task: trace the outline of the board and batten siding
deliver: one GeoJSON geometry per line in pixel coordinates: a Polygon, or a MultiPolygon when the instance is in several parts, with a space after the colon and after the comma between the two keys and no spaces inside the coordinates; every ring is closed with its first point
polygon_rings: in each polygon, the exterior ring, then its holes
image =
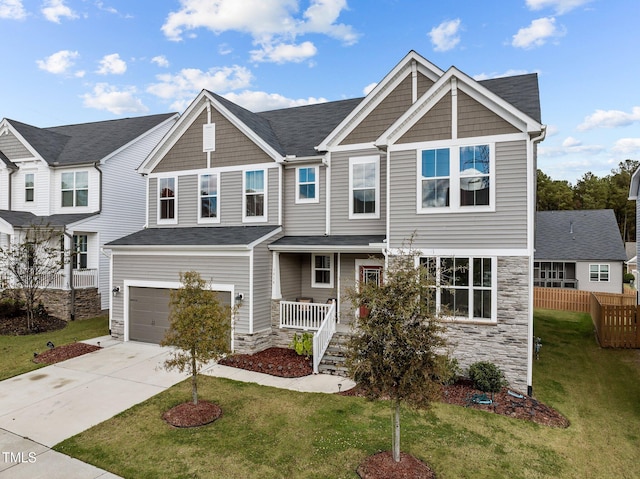
{"type": "Polygon", "coordinates": [[[391,159],[390,216],[390,244],[394,247],[398,247],[415,233],[413,246],[417,248],[506,248],[510,249],[527,247],[527,194],[527,146],[525,140],[496,143],[495,163],[496,206],[494,212],[459,212],[424,214],[417,214],[417,167],[416,150],[398,151],[392,153],[391,159]]]}
{"type": "MultiPolygon", "coordinates": [[[[212,223],[198,223],[199,207],[199,174],[180,175],[177,171],[177,203],[178,224],[158,224],[158,177],[149,177],[149,216],[148,221],[150,227],[173,227],[212,226],[212,223]]],[[[218,201],[219,206],[220,222],[213,225],[218,226],[236,226],[244,224],[242,220],[243,190],[243,171],[220,171],[213,170],[202,170],[202,174],[215,173],[219,175],[218,201]]],[[[267,207],[268,221],[251,224],[278,224],[279,194],[278,196],[279,178],[278,167],[271,167],[266,169],[267,181],[267,207]]]]}
{"type": "MultiPolygon", "coordinates": [[[[153,255],[113,254],[113,287],[119,287],[120,291],[124,291],[124,281],[142,281],[179,282],[179,272],[198,271],[206,282],[222,284],[233,284],[236,292],[242,292],[244,296],[243,306],[238,309],[238,318],[234,325],[236,332],[245,334],[249,332],[249,306],[250,302],[249,273],[250,256],[232,256],[228,255],[214,256],[176,256],[169,254],[153,255]]],[[[119,323],[122,328],[124,318],[124,294],[120,294],[113,298],[111,315],[112,323],[119,323]]]]}
{"type": "Polygon", "coordinates": [[[386,157],[374,148],[352,152],[341,152],[333,153],[331,159],[331,204],[330,235],[386,234],[386,197],[387,193],[386,182],[386,157]],[[381,216],[377,219],[349,219],[349,159],[363,156],[380,156],[380,204],[378,208],[381,216]]]}
{"type": "MultiPolygon", "coordinates": [[[[267,153],[216,110],[212,108],[211,112],[212,118],[211,122],[215,124],[215,150],[211,154],[211,167],[223,167],[271,162],[275,161],[267,153]]],[[[203,150],[203,125],[207,123],[207,113],[205,108],[193,121],[155,167],[152,173],[157,173],[190,170],[207,168],[207,155],[203,150]]]]}
{"type": "MultiPolygon", "coordinates": [[[[318,189],[319,201],[315,203],[296,203],[296,180],[297,168],[290,168],[284,169],[284,193],[283,198],[284,220],[284,227],[287,235],[323,235],[326,230],[326,178],[327,168],[321,165],[318,169],[318,189]]],[[[314,165],[303,165],[303,167],[309,166],[313,167],[314,165]]]]}

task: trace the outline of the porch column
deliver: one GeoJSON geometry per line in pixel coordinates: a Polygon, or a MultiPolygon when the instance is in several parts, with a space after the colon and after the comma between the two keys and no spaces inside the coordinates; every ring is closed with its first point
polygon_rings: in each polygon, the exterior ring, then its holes
{"type": "Polygon", "coordinates": [[[280,300],[282,296],[281,294],[280,273],[279,261],[280,257],[280,253],[274,250],[272,253],[272,300],[280,300]]]}

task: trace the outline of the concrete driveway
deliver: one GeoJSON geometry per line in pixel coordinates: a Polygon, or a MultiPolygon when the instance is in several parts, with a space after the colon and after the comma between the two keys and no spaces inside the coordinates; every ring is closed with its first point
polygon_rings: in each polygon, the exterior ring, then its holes
{"type": "Polygon", "coordinates": [[[0,477],[24,478],[112,478],[116,476],[50,450],[52,446],[101,422],[153,396],[186,378],[186,374],[165,371],[161,366],[171,351],[157,345],[132,342],[117,342],[107,336],[88,341],[94,343],[100,342],[103,349],[0,382],[0,477]]]}

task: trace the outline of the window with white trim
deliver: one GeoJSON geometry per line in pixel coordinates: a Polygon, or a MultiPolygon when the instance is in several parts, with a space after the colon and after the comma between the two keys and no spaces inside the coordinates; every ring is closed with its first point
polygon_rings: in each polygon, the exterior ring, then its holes
{"type": "Polygon", "coordinates": [[[25,202],[34,202],[35,180],[35,173],[25,173],[25,202]]]}
{"type": "Polygon", "coordinates": [[[244,206],[244,220],[249,221],[266,221],[266,201],[265,178],[265,170],[244,171],[244,194],[243,198],[244,206]]]}
{"type": "Polygon", "coordinates": [[[610,272],[610,264],[589,264],[589,272],[590,282],[609,282],[610,272]]]}
{"type": "Polygon", "coordinates": [[[159,222],[172,223],[176,222],[176,196],[176,177],[158,178],[158,193],[159,197],[158,220],[159,222]]]}
{"type": "Polygon", "coordinates": [[[72,263],[73,269],[86,269],[88,266],[88,235],[73,235],[73,246],[72,263]]]}
{"type": "Polygon", "coordinates": [[[492,210],[495,206],[494,175],[494,148],[492,144],[472,145],[433,148],[418,151],[418,162],[417,209],[418,213],[427,213],[478,210],[492,210]]]}
{"type": "Polygon", "coordinates": [[[333,288],[333,278],[334,274],[333,267],[333,257],[329,254],[312,254],[312,287],[321,288],[333,288]]]}
{"type": "Polygon", "coordinates": [[[77,207],[88,206],[88,172],[84,171],[85,172],[70,172],[62,173],[61,178],[62,207],[77,207]]]}
{"type": "Polygon", "coordinates": [[[199,188],[199,218],[206,221],[215,222],[219,221],[218,190],[218,174],[204,174],[199,177],[200,190],[199,188]]]}
{"type": "Polygon", "coordinates": [[[296,203],[319,203],[319,193],[318,180],[319,170],[318,166],[313,166],[311,167],[300,167],[296,168],[296,197],[295,199],[296,203]]]}
{"type": "Polygon", "coordinates": [[[495,270],[496,266],[496,258],[482,257],[425,257],[420,260],[422,266],[428,268],[428,274],[433,280],[433,295],[426,299],[431,310],[456,319],[465,320],[495,320],[497,285],[495,270]]]}
{"type": "Polygon", "coordinates": [[[380,160],[379,156],[366,156],[368,157],[349,158],[349,219],[370,218],[379,218],[380,214],[380,160]]]}

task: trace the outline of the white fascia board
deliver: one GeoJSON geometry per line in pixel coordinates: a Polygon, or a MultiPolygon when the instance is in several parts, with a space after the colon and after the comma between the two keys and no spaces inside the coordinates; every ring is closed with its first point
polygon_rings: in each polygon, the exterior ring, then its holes
{"type": "Polygon", "coordinates": [[[3,233],[9,235],[14,235],[15,231],[12,225],[3,219],[0,218],[0,233],[3,233]]]}
{"type": "Polygon", "coordinates": [[[279,227],[267,234],[248,244],[247,248],[252,250],[258,245],[265,241],[282,232],[282,227],[279,227]]]}
{"type": "MultiPolygon", "coordinates": [[[[34,149],[30,143],[25,140],[22,136],[11,124],[6,118],[0,124],[0,134],[6,134],[7,131],[12,133],[20,142],[33,156],[33,158],[24,158],[30,161],[34,159],[39,160],[48,165],[48,164],[40,154],[34,149]]],[[[12,160],[14,163],[18,160],[12,160]]],[[[39,128],[38,126],[33,128],[39,128]]]]}
{"type": "Polygon", "coordinates": [[[416,62],[418,66],[418,71],[434,81],[445,73],[445,72],[412,50],[389,72],[363,100],[320,144],[315,148],[319,151],[325,151],[338,144],[352,131],[354,122],[359,118],[364,118],[372,111],[386,98],[388,93],[392,91],[409,75],[411,75],[411,68],[412,62],[416,62]]]}
{"type": "MultiPolygon", "coordinates": [[[[466,249],[462,248],[435,248],[431,249],[425,248],[417,248],[414,250],[419,256],[428,257],[436,256],[449,257],[529,257],[530,253],[527,248],[507,249],[486,249],[470,248],[466,249]]],[[[403,255],[409,250],[401,248],[391,248],[388,252],[390,256],[403,255]]]]}
{"type": "Polygon", "coordinates": [[[246,245],[210,246],[212,245],[169,245],[105,245],[104,250],[110,250],[115,254],[154,255],[160,255],[164,254],[176,256],[248,256],[251,252],[250,248],[246,245]]]}
{"type": "Polygon", "coordinates": [[[269,250],[273,251],[295,253],[305,252],[316,253],[320,252],[335,253],[379,253],[386,248],[386,244],[372,244],[365,246],[359,246],[319,245],[270,245],[269,250]]]}

